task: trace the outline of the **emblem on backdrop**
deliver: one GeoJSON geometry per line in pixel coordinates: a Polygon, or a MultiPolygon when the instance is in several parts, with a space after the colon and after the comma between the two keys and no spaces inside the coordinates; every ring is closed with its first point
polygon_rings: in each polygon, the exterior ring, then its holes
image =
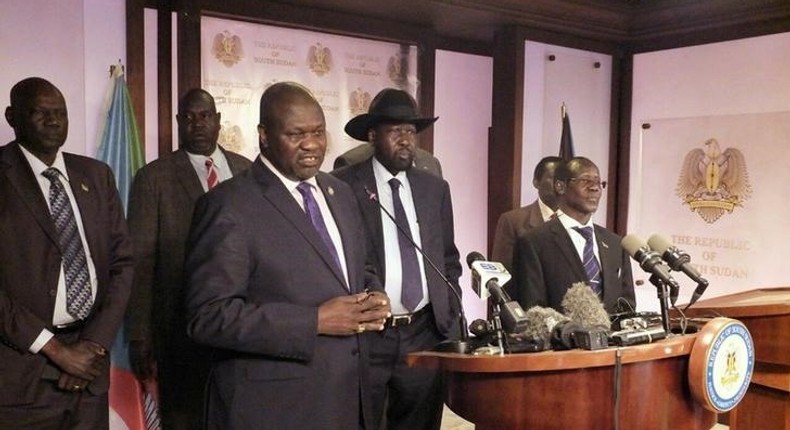
{"type": "Polygon", "coordinates": [[[352,117],[363,114],[368,112],[369,106],[372,100],[372,98],[369,92],[365,91],[359,87],[350,93],[349,98],[349,107],[350,113],[352,117]]]}
{"type": "Polygon", "coordinates": [[[232,152],[241,153],[243,149],[243,138],[241,129],[237,124],[233,124],[229,121],[224,121],[221,126],[218,138],[218,143],[224,148],[232,152]]]}
{"type": "Polygon", "coordinates": [[[239,36],[234,35],[227,31],[224,31],[215,35],[214,38],[211,51],[216,59],[227,67],[231,67],[240,61],[243,56],[242,42],[239,36]]]}
{"type": "Polygon", "coordinates": [[[751,196],[752,190],[749,180],[745,158],[742,152],[736,148],[728,148],[722,151],[717,140],[711,137],[703,145],[704,149],[697,148],[690,151],[686,156],[680,174],[676,190],[676,195],[705,221],[710,224],[715,223],[724,213],[732,213],[736,206],[743,207],[743,202],[751,196]]]}
{"type": "Polygon", "coordinates": [[[320,43],[317,43],[309,48],[307,60],[310,70],[320,77],[331,71],[332,65],[332,54],[330,49],[320,43]]]}
{"type": "Polygon", "coordinates": [[[406,59],[399,54],[397,54],[390,57],[388,61],[387,70],[388,75],[391,81],[401,87],[405,85],[407,81],[408,64],[406,59]]]}

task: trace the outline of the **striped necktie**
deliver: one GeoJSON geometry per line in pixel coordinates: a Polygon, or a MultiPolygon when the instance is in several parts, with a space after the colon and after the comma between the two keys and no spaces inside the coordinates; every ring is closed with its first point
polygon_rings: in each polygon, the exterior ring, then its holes
{"type": "Polygon", "coordinates": [[[219,182],[219,177],[212,158],[206,158],[205,164],[207,171],[207,184],[209,190],[213,189],[219,182]]]}
{"type": "Polygon", "coordinates": [[[602,291],[601,269],[598,261],[594,253],[593,238],[593,231],[592,227],[575,227],[573,228],[585,238],[585,244],[582,259],[584,269],[590,283],[590,286],[595,293],[600,295],[602,291]]]}

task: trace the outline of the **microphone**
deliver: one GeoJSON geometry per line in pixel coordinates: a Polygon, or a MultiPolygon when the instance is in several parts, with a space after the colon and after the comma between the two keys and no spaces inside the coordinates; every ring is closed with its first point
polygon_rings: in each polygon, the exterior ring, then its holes
{"type": "Polygon", "coordinates": [[[460,293],[444,274],[424,252],[421,247],[417,245],[412,238],[397,222],[394,217],[381,203],[375,193],[370,190],[366,185],[363,190],[367,193],[369,199],[377,204],[380,210],[391,220],[398,230],[418,252],[433,270],[442,280],[452,293],[458,302],[459,310],[460,341],[455,341],[447,340],[440,343],[434,350],[445,352],[451,352],[466,353],[469,349],[469,335],[467,329],[467,321],[460,293]]]}
{"type": "Polygon", "coordinates": [[[523,333],[526,337],[539,340],[545,347],[550,347],[552,343],[552,334],[556,327],[566,325],[571,319],[554,309],[537,306],[533,306],[525,312],[526,327],[523,333]]]}
{"type": "Polygon", "coordinates": [[[656,251],[672,270],[677,271],[681,271],[697,284],[696,288],[689,303],[686,307],[693,305],[701,296],[705,291],[709,283],[690,263],[691,258],[689,254],[675,247],[666,237],[657,234],[653,234],[648,240],[649,247],[656,251]]]}
{"type": "Polygon", "coordinates": [[[502,289],[499,279],[503,279],[502,284],[510,280],[511,276],[501,263],[485,261],[485,258],[479,252],[473,251],[467,255],[466,261],[472,272],[473,280],[473,287],[482,299],[488,296],[481,294],[483,285],[493,298],[496,304],[500,305],[500,313],[503,327],[507,333],[513,333],[525,331],[526,323],[525,312],[518,302],[511,299],[507,292],[502,289]]]}
{"type": "Polygon", "coordinates": [[[579,283],[568,289],[560,304],[565,316],[569,318],[570,322],[563,326],[555,329],[552,338],[556,343],[557,339],[565,348],[580,348],[590,350],[595,350],[608,347],[608,337],[611,325],[609,316],[605,309],[603,304],[589,286],[585,283],[579,283]]]}
{"type": "Polygon", "coordinates": [[[663,262],[659,254],[652,250],[645,242],[635,235],[630,234],[622,239],[621,244],[628,254],[636,261],[637,261],[642,269],[656,277],[669,287],[671,304],[674,306],[679,293],[679,286],[669,273],[668,268],[663,262]]]}
{"type": "MultiPolygon", "coordinates": [[[[505,285],[512,277],[502,263],[496,262],[485,261],[485,257],[480,253],[475,251],[468,254],[466,260],[469,267],[472,271],[472,290],[482,299],[487,299],[492,293],[507,296],[507,293],[501,290],[500,286],[505,285]],[[494,281],[496,285],[492,285],[495,291],[488,287],[490,281],[494,281]]],[[[512,301],[508,296],[505,301],[512,301]]],[[[495,296],[495,300],[500,299],[495,296]]]]}

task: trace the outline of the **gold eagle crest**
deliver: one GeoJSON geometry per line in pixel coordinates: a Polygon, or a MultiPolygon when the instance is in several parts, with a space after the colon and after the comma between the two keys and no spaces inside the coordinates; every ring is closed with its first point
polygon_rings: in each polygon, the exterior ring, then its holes
{"type": "Polygon", "coordinates": [[[352,117],[363,114],[368,112],[369,106],[372,100],[371,96],[369,92],[365,91],[358,87],[358,88],[350,93],[349,98],[349,107],[350,113],[352,117]]]}
{"type": "Polygon", "coordinates": [[[239,62],[243,56],[242,42],[239,36],[234,35],[227,31],[223,31],[222,33],[219,33],[214,36],[211,52],[219,62],[223,63],[226,67],[230,67],[239,62]]]}
{"type": "Polygon", "coordinates": [[[676,188],[676,195],[703,219],[708,223],[715,223],[725,212],[731,213],[736,206],[743,206],[743,202],[751,196],[752,191],[749,179],[744,156],[741,151],[735,148],[728,148],[722,152],[717,139],[711,138],[704,143],[704,149],[697,148],[692,150],[686,155],[676,188]]]}
{"type": "Polygon", "coordinates": [[[331,51],[328,47],[324,46],[321,43],[317,43],[309,48],[308,55],[308,63],[310,70],[320,77],[326,74],[331,70],[333,61],[331,51]]]}
{"type": "Polygon", "coordinates": [[[233,124],[229,121],[224,121],[220,129],[218,139],[218,143],[224,148],[233,152],[241,153],[243,148],[243,138],[241,128],[237,125],[233,124]]]}

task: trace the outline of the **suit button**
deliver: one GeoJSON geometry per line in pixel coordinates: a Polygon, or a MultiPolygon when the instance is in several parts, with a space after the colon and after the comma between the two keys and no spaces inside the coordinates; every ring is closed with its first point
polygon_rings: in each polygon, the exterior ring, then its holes
{"type": "Polygon", "coordinates": [[[55,289],[51,289],[48,291],[48,295],[51,297],[55,297],[57,293],[55,289]]]}

